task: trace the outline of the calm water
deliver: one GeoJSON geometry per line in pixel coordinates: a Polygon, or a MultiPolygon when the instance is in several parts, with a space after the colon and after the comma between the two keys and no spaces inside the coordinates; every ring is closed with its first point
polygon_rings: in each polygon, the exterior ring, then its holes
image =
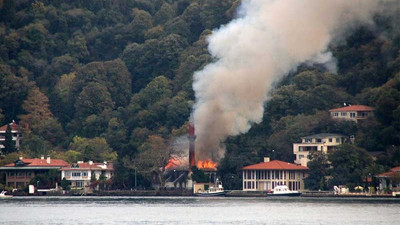
{"type": "Polygon", "coordinates": [[[349,199],[327,198],[209,198],[183,197],[15,197],[11,199],[0,199],[0,224],[27,224],[31,225],[44,224],[170,224],[269,224],[277,225],[286,224],[352,224],[388,224],[392,225],[400,224],[400,199],[349,199]]]}

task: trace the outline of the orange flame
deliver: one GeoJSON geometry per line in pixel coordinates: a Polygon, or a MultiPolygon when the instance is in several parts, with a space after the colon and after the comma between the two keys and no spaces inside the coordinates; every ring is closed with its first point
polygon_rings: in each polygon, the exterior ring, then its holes
{"type": "Polygon", "coordinates": [[[173,158],[170,158],[168,163],[165,167],[165,170],[169,170],[168,169],[176,167],[180,165],[180,161],[173,158]]]}
{"type": "Polygon", "coordinates": [[[210,160],[204,160],[206,161],[199,160],[197,163],[197,168],[202,169],[211,169],[216,170],[217,164],[217,163],[210,160]]]}

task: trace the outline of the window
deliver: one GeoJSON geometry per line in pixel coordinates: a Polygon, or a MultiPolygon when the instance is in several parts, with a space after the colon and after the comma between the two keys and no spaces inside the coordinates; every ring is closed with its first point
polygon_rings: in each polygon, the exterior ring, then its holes
{"type": "Polygon", "coordinates": [[[71,176],[71,172],[70,171],[66,171],[65,174],[65,176],[70,177],[71,176]]]}
{"type": "Polygon", "coordinates": [[[334,112],[333,115],[334,117],[338,117],[339,113],[338,112],[334,112]]]}
{"type": "Polygon", "coordinates": [[[26,174],[22,172],[18,172],[17,175],[17,177],[24,177],[25,175],[26,174]]]}
{"type": "Polygon", "coordinates": [[[347,116],[347,112],[341,112],[341,116],[347,116]]]}
{"type": "Polygon", "coordinates": [[[305,141],[307,143],[311,143],[312,141],[312,139],[310,138],[306,138],[305,141]]]}
{"type": "Polygon", "coordinates": [[[304,155],[298,155],[298,159],[301,160],[303,157],[304,159],[304,155]]]}
{"type": "Polygon", "coordinates": [[[27,172],[27,177],[32,177],[32,173],[31,172],[27,172]]]}
{"type": "Polygon", "coordinates": [[[80,177],[81,175],[81,173],[79,172],[72,172],[72,176],[75,177],[80,177]]]}
{"type": "Polygon", "coordinates": [[[85,177],[89,176],[88,175],[88,172],[84,171],[86,172],[82,172],[82,176],[85,177]]]}
{"type": "Polygon", "coordinates": [[[82,181],[76,181],[76,187],[84,187],[84,182],[82,181]]]}
{"type": "Polygon", "coordinates": [[[350,112],[350,118],[355,118],[356,114],[352,112],[351,114],[350,112]]]}
{"type": "Polygon", "coordinates": [[[319,138],[317,139],[316,140],[317,143],[321,143],[323,141],[319,138]]]}
{"type": "Polygon", "coordinates": [[[332,142],[332,138],[329,138],[329,142],[332,142]]]}
{"type": "Polygon", "coordinates": [[[340,138],[336,138],[336,143],[340,143],[340,138]]]}
{"type": "Polygon", "coordinates": [[[15,173],[13,172],[9,172],[9,177],[14,177],[15,175],[15,173]]]}

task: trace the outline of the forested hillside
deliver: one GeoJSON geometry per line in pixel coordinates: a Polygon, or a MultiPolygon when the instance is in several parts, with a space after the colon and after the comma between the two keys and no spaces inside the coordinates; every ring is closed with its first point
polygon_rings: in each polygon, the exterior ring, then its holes
{"type": "MultiPolygon", "coordinates": [[[[54,1],[0,0],[0,123],[5,124],[14,120],[25,127],[21,152],[5,151],[1,164],[13,161],[20,155],[35,157],[46,154],[72,162],[79,160],[115,160],[117,171],[113,186],[120,188],[131,188],[134,184],[133,171],[148,155],[159,154],[156,150],[165,149],[176,138],[185,134],[194,98],[192,83],[193,72],[201,69],[213,59],[207,51],[207,36],[215,29],[235,18],[239,0],[117,0],[54,1]]],[[[400,163],[400,17],[377,15],[374,19],[377,26],[363,27],[350,31],[345,39],[330,46],[337,60],[338,74],[331,74],[321,66],[303,65],[277,85],[265,107],[263,122],[254,126],[249,133],[228,139],[226,143],[226,156],[220,161],[219,171],[228,189],[241,187],[240,172],[242,166],[258,162],[265,156],[293,162],[292,143],[300,141],[300,137],[316,133],[329,132],[355,136],[355,146],[344,148],[356,151],[382,151],[387,154],[375,163],[368,162],[373,171],[381,171],[400,163]],[[363,104],[375,107],[376,116],[360,123],[331,120],[327,110],[342,106],[344,102],[351,104],[363,104]]],[[[163,163],[168,163],[168,156],[159,163],[148,166],[155,170],[163,163]]],[[[140,176],[139,185],[147,186],[149,181],[140,176]]]]}

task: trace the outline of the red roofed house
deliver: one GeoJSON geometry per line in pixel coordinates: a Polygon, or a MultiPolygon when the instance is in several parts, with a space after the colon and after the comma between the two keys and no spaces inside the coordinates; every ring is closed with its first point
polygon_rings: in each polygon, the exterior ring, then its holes
{"type": "Polygon", "coordinates": [[[102,174],[105,180],[110,180],[114,173],[113,163],[109,162],[97,163],[92,162],[94,161],[82,162],[84,161],[79,161],[61,169],[61,179],[65,178],[71,182],[71,189],[80,190],[84,190],[85,192],[90,191],[90,186],[93,175],[97,179],[95,180],[99,180],[102,174]]]}
{"type": "Polygon", "coordinates": [[[370,116],[373,116],[373,112],[375,109],[371,107],[363,105],[349,105],[351,106],[347,106],[339,108],[329,110],[331,117],[335,119],[343,119],[352,120],[356,122],[361,119],[365,119],[370,116]]]}
{"type": "Polygon", "coordinates": [[[374,176],[379,179],[379,188],[380,190],[384,190],[386,189],[400,191],[400,166],[398,166],[393,168],[388,172],[387,172],[374,176]]]}
{"type": "Polygon", "coordinates": [[[11,186],[17,188],[21,188],[27,186],[32,178],[39,174],[43,174],[49,172],[47,171],[55,169],[57,170],[63,167],[68,166],[68,163],[63,160],[59,159],[51,159],[49,155],[46,159],[42,156],[41,158],[25,159],[21,157],[13,163],[0,167],[0,171],[6,171],[6,185],[11,186]]]}
{"type": "Polygon", "coordinates": [[[263,162],[256,164],[247,166],[242,168],[243,174],[243,191],[266,191],[273,190],[275,186],[280,185],[284,185],[288,186],[290,190],[304,190],[304,179],[307,175],[308,168],[304,166],[301,166],[294,164],[277,160],[270,161],[268,157],[265,157],[263,162]]]}
{"type": "Polygon", "coordinates": [[[12,123],[4,125],[0,127],[0,152],[4,147],[4,145],[2,144],[5,140],[6,132],[8,126],[11,126],[12,139],[15,143],[15,147],[18,149],[19,149],[22,136],[22,134],[20,126],[13,121],[12,123]]]}

